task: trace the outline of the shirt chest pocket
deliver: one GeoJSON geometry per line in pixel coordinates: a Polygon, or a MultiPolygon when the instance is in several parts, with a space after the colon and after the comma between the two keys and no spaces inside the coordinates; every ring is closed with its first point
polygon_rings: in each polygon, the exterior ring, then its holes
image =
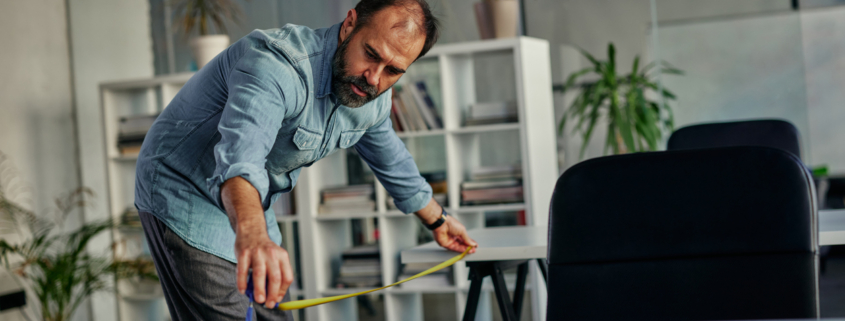
{"type": "Polygon", "coordinates": [[[339,142],[339,148],[348,148],[354,146],[361,138],[364,134],[366,130],[364,129],[358,129],[354,130],[350,130],[342,131],[339,142]]]}
{"type": "Polygon", "coordinates": [[[276,143],[267,158],[267,162],[266,166],[271,173],[276,174],[284,173],[314,162],[318,156],[318,148],[322,142],[323,134],[302,127],[298,127],[291,138],[290,134],[278,137],[276,143]]]}
{"type": "Polygon", "coordinates": [[[322,140],[322,134],[306,129],[302,127],[299,127],[294,135],[293,140],[294,143],[298,149],[303,151],[314,150],[319,146],[322,140]]]}

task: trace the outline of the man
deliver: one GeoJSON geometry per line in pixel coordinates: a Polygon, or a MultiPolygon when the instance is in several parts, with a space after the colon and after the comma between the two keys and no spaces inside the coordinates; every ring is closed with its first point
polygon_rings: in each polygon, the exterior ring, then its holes
{"type": "MultiPolygon", "coordinates": [[[[403,212],[414,212],[433,232],[436,241],[445,248],[459,252],[477,244],[467,236],[464,226],[446,213],[432,198],[431,189],[420,175],[410,155],[392,129],[390,118],[391,87],[414,61],[427,52],[437,39],[437,23],[424,0],[361,0],[342,23],[318,31],[292,24],[276,30],[254,31],[225,50],[189,80],[155,122],[143,144],[137,165],[136,202],[172,317],[178,319],[243,320],[249,300],[243,295],[250,273],[254,281],[256,302],[268,307],[290,299],[287,290],[294,278],[287,252],[280,246],[281,236],[270,205],[295,185],[302,166],[307,166],[339,149],[354,147],[373,170],[403,212]]],[[[258,308],[258,319],[290,317],[289,313],[258,308]]]]}

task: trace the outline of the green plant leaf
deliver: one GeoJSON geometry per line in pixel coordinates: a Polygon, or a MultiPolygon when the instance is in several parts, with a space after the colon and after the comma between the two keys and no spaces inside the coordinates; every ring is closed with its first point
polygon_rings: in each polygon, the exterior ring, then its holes
{"type": "Polygon", "coordinates": [[[613,75],[615,80],[616,61],[615,60],[615,47],[611,41],[608,46],[608,63],[609,67],[608,69],[613,71],[613,75]]]}
{"type": "Polygon", "coordinates": [[[598,66],[600,66],[602,64],[589,53],[587,51],[580,48],[578,49],[594,66],[596,71],[599,71],[598,66]]]}
{"type": "Polygon", "coordinates": [[[665,74],[684,75],[684,71],[678,69],[664,68],[660,70],[662,71],[661,72],[665,74]]]}

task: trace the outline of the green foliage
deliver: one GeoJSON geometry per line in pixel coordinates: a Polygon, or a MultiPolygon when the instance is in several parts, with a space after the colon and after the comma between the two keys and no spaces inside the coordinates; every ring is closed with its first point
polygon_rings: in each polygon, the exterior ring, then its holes
{"type": "Polygon", "coordinates": [[[185,36],[189,35],[197,26],[200,35],[208,35],[210,31],[208,26],[210,22],[214,24],[218,33],[226,33],[225,21],[229,20],[239,25],[242,14],[242,10],[236,0],[175,0],[174,5],[174,16],[178,18],[176,25],[183,31],[185,36]]]}
{"type": "MultiPolygon", "coordinates": [[[[10,235],[11,226],[18,235],[31,234],[19,242],[10,243],[9,238],[0,238],[0,264],[28,281],[41,306],[41,315],[44,320],[53,321],[69,320],[74,312],[85,299],[94,292],[108,289],[108,277],[124,277],[139,276],[157,279],[151,264],[138,261],[111,261],[104,257],[93,255],[87,249],[89,242],[99,234],[114,227],[113,221],[109,220],[88,223],[69,233],[61,234],[55,228],[60,224],[46,220],[12,200],[6,193],[13,171],[4,154],[0,154],[0,193],[0,227],[4,227],[2,235],[10,235]]],[[[88,199],[93,197],[93,192],[86,188],[80,188],[56,199],[55,203],[57,208],[56,216],[61,223],[72,212],[88,205],[88,199]]]]}
{"type": "MultiPolygon", "coordinates": [[[[671,106],[646,98],[649,91],[658,92],[659,86],[652,78],[655,73],[661,73],[681,75],[683,72],[665,62],[659,64],[651,63],[641,68],[639,56],[634,59],[631,74],[621,75],[617,72],[614,47],[611,42],[608,46],[608,61],[600,61],[582,49],[581,53],[594,65],[571,74],[563,86],[557,86],[554,90],[565,91],[580,88],[580,93],[566,111],[559,125],[559,134],[563,134],[567,120],[577,121],[572,133],[579,132],[583,135],[583,143],[580,154],[581,159],[600,119],[605,118],[607,122],[607,136],[604,152],[611,151],[615,154],[631,152],[655,150],[662,137],[663,130],[670,131],[674,128],[671,106]],[[592,74],[598,75],[598,80],[576,84],[579,79],[592,74]]],[[[675,101],[676,96],[668,90],[663,89],[663,98],[675,101]]]]}

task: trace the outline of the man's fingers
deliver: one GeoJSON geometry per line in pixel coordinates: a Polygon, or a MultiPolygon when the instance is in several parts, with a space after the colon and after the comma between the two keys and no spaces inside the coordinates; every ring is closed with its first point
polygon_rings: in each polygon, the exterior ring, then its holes
{"type": "Polygon", "coordinates": [[[237,284],[238,290],[241,294],[245,294],[245,291],[247,287],[248,279],[248,275],[250,264],[250,259],[249,255],[242,255],[238,260],[236,271],[237,277],[237,284]]]}
{"type": "Polygon", "coordinates": [[[265,293],[266,270],[265,260],[260,256],[256,255],[253,259],[253,263],[252,267],[253,271],[253,291],[256,304],[257,303],[262,304],[265,302],[265,298],[266,292],[265,293]]]}
{"type": "Polygon", "coordinates": [[[281,272],[282,270],[281,279],[281,289],[279,293],[279,297],[278,301],[281,301],[288,290],[294,279],[293,271],[290,262],[289,256],[285,253],[280,260],[281,272]]]}
{"type": "Polygon", "coordinates": [[[470,254],[475,252],[475,247],[477,247],[477,242],[470,238],[467,233],[465,229],[463,229],[461,234],[460,237],[463,242],[462,243],[467,246],[474,247],[472,248],[474,249],[470,250],[470,254]]]}
{"type": "Polygon", "coordinates": [[[267,289],[267,299],[265,303],[265,307],[269,308],[273,308],[276,302],[281,301],[278,297],[282,278],[280,268],[277,260],[269,260],[267,266],[267,276],[268,280],[267,289]]]}

